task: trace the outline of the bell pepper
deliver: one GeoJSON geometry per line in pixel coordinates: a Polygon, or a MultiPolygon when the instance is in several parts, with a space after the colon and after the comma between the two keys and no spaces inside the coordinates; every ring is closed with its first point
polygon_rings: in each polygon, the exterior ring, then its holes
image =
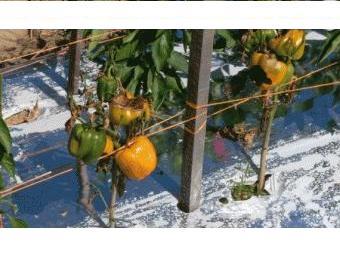
{"type": "Polygon", "coordinates": [[[271,84],[265,83],[261,84],[261,91],[267,91],[268,89],[272,89],[279,85],[284,84],[290,81],[294,74],[294,66],[290,62],[286,63],[278,60],[274,54],[269,54],[257,52],[253,52],[251,59],[251,66],[259,65],[266,75],[267,78],[271,80],[271,84]]]}
{"type": "Polygon", "coordinates": [[[298,60],[302,57],[304,53],[305,43],[305,35],[303,30],[289,30],[286,34],[273,39],[269,41],[269,47],[277,54],[281,56],[289,57],[293,60],[298,60]]]}
{"type": "Polygon", "coordinates": [[[141,97],[135,97],[131,98],[129,95],[121,94],[111,100],[109,107],[110,119],[113,124],[126,126],[130,124],[130,123],[138,118],[143,118],[148,121],[151,117],[151,109],[150,105],[148,101],[141,97]]]}
{"type": "Polygon", "coordinates": [[[111,101],[112,97],[114,97],[117,93],[118,84],[116,80],[109,75],[102,75],[97,81],[97,95],[99,99],[99,100],[107,102],[111,101]]]}
{"type": "Polygon", "coordinates": [[[152,142],[145,136],[138,136],[129,141],[127,147],[117,152],[115,159],[117,164],[124,175],[131,179],[136,180],[141,180],[151,174],[155,169],[157,165],[157,155],[156,150],[152,142]]]}
{"type": "Polygon", "coordinates": [[[86,124],[76,124],[73,128],[71,134],[69,138],[68,149],[70,154],[80,160],[84,161],[86,164],[94,162],[97,159],[103,154],[106,143],[107,138],[104,130],[100,130],[96,128],[90,126],[86,124]]]}

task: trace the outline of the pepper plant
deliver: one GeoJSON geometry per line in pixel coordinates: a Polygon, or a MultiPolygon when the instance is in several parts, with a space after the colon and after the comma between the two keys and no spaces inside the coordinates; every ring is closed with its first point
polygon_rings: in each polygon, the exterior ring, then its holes
{"type": "MultiPolygon", "coordinates": [[[[185,53],[190,42],[190,33],[186,30],[126,30],[124,38],[112,42],[106,45],[98,45],[93,41],[89,46],[89,56],[94,60],[103,63],[103,75],[101,79],[109,79],[113,77],[117,80],[129,91],[135,95],[142,95],[151,99],[155,110],[162,106],[171,108],[179,104],[183,104],[185,99],[185,89],[181,77],[187,74],[188,70],[188,59],[186,55],[175,50],[176,44],[183,43],[185,53]]],[[[99,30],[92,30],[91,33],[95,33],[99,30]]]]}

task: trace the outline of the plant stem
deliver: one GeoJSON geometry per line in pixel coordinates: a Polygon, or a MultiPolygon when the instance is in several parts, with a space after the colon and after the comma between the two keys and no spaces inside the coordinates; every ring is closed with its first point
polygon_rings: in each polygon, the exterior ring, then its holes
{"type": "Polygon", "coordinates": [[[78,164],[78,168],[79,176],[81,187],[81,193],[80,202],[84,207],[86,211],[93,219],[97,221],[101,228],[102,227],[107,227],[105,223],[100,218],[92,204],[92,202],[90,196],[91,195],[90,184],[87,170],[87,166],[81,161],[80,160],[76,163],[78,164]]]}
{"type": "Polygon", "coordinates": [[[277,106],[277,96],[275,96],[273,105],[269,106],[265,106],[264,110],[263,115],[267,120],[262,123],[262,131],[263,129],[265,133],[264,135],[261,153],[260,165],[260,169],[258,177],[257,192],[259,196],[264,189],[265,183],[265,177],[267,170],[267,162],[268,150],[270,141],[270,137],[271,133],[273,120],[276,112],[277,106]]]}
{"type": "Polygon", "coordinates": [[[115,227],[115,214],[116,202],[117,194],[118,174],[118,170],[116,164],[115,166],[115,162],[113,162],[111,172],[112,179],[111,194],[111,199],[109,209],[109,227],[115,227]]]}
{"type": "Polygon", "coordinates": [[[3,220],[3,216],[1,213],[0,215],[0,228],[4,228],[3,220]]]}

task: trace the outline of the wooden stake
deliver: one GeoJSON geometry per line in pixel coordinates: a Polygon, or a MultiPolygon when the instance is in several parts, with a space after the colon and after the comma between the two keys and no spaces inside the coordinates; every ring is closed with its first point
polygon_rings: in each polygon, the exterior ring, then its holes
{"type": "Polygon", "coordinates": [[[260,166],[260,170],[258,176],[257,194],[260,195],[264,191],[265,185],[265,178],[267,171],[267,159],[270,140],[270,138],[272,127],[273,122],[277,108],[277,96],[278,95],[274,96],[274,104],[269,106],[267,105],[264,106],[263,116],[264,116],[266,120],[263,124],[262,129],[264,132],[263,142],[261,152],[260,166]]]}
{"type": "Polygon", "coordinates": [[[188,119],[195,116],[200,115],[199,117],[185,124],[184,142],[181,187],[179,202],[179,208],[185,212],[191,212],[198,208],[200,204],[201,182],[204,153],[205,131],[207,108],[200,108],[194,106],[204,105],[208,103],[211,59],[212,57],[214,30],[193,30],[192,35],[192,41],[190,49],[189,74],[188,81],[188,102],[184,119],[188,119]]]}
{"type": "MultiPolygon", "coordinates": [[[[76,43],[69,46],[69,66],[68,91],[68,95],[77,94],[79,86],[80,80],[80,67],[81,49],[81,45],[80,43],[76,43]]],[[[71,42],[74,41],[79,40],[81,36],[80,35],[80,31],[76,29],[71,31],[71,42]]]]}

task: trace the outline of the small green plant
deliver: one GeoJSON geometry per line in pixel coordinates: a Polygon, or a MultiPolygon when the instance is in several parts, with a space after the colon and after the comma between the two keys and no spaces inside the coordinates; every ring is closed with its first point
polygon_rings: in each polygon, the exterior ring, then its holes
{"type": "Polygon", "coordinates": [[[255,193],[255,186],[252,184],[247,184],[247,180],[251,172],[251,169],[249,164],[245,167],[247,168],[242,168],[242,166],[240,166],[240,170],[243,171],[243,174],[242,174],[239,182],[235,182],[232,187],[231,192],[232,198],[236,201],[247,200],[251,198],[255,193]]]}
{"type": "MultiPolygon", "coordinates": [[[[236,201],[248,200],[249,199],[254,195],[258,196],[262,196],[269,195],[269,192],[264,189],[262,192],[258,193],[257,191],[257,187],[258,181],[252,184],[247,181],[252,171],[252,170],[249,164],[246,164],[248,165],[244,168],[243,169],[241,165],[239,168],[243,173],[241,177],[239,182],[234,182],[231,191],[232,198],[236,201]]],[[[268,174],[266,175],[265,176],[265,181],[272,175],[268,174]]]]}

